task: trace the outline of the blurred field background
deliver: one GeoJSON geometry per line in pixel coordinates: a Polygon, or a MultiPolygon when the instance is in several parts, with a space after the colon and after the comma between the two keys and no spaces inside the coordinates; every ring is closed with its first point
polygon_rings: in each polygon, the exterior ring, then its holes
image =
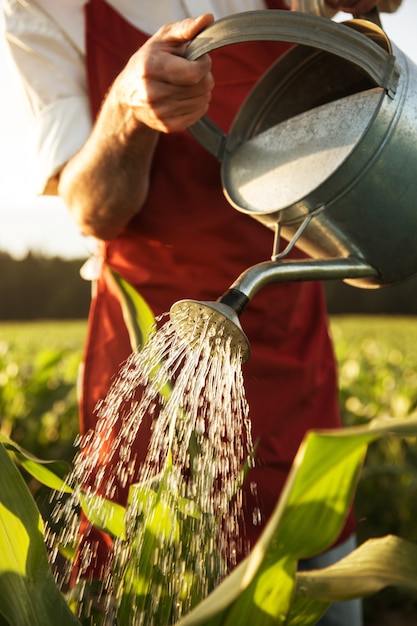
{"type": "MultiPolygon", "coordinates": [[[[0,322],[0,416],[1,430],[32,453],[44,459],[72,459],[75,451],[73,443],[78,431],[77,404],[77,377],[86,331],[86,320],[66,321],[53,321],[0,322]]],[[[414,316],[331,315],[331,331],[339,364],[341,405],[346,426],[360,424],[379,416],[402,418],[417,413],[417,325],[414,316]]],[[[417,444],[414,438],[404,439],[386,438],[370,446],[357,492],[355,505],[358,522],[358,536],[360,543],[368,538],[393,533],[417,543],[417,444]]],[[[396,589],[388,589],[365,601],[366,624],[370,626],[417,624],[417,599],[410,594],[396,589]]],[[[49,497],[46,489],[31,485],[43,515],[49,515],[49,497]]]]}
{"type": "MultiPolygon", "coordinates": [[[[339,368],[340,399],[345,425],[363,424],[376,417],[406,418],[417,414],[417,325],[415,317],[391,316],[332,316],[331,327],[339,368]]],[[[355,500],[355,507],[358,524],[358,538],[359,544],[371,537],[382,536],[391,533],[417,543],[417,438],[391,438],[380,439],[369,447],[365,464],[360,479],[355,500]]],[[[389,588],[365,600],[364,605],[366,626],[411,626],[417,624],[417,599],[415,595],[398,589],[389,588]]]]}

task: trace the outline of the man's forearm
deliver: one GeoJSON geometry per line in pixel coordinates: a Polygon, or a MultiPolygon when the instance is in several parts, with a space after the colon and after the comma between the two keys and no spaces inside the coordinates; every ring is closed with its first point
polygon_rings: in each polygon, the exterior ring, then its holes
{"type": "Polygon", "coordinates": [[[148,191],[150,168],[159,133],[138,122],[131,114],[128,107],[124,107],[110,91],[88,140],[81,150],[71,159],[61,172],[58,190],[83,234],[107,240],[115,237],[121,232],[136,213],[140,211],[148,191]]]}

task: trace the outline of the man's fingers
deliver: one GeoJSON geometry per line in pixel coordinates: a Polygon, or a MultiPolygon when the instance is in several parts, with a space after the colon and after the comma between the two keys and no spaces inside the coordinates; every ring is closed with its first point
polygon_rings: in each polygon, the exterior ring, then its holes
{"type": "Polygon", "coordinates": [[[167,25],[158,31],[158,35],[168,43],[180,46],[191,40],[200,32],[214,21],[214,15],[207,13],[195,18],[187,18],[179,22],[167,25]]]}

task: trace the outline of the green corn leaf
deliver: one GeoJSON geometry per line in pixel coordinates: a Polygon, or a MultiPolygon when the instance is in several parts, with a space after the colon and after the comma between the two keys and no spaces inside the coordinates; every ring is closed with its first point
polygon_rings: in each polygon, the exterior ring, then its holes
{"type": "Polygon", "coordinates": [[[286,624],[292,626],[315,624],[331,603],[335,601],[345,601],[373,594],[388,586],[397,586],[417,592],[417,545],[398,537],[390,535],[376,539],[370,539],[340,561],[321,570],[313,570],[306,572],[298,572],[296,579],[295,594],[291,608],[291,612],[286,624]]]}
{"type": "Polygon", "coordinates": [[[301,596],[327,602],[350,600],[354,598],[363,597],[377,592],[385,586],[394,585],[417,591],[417,545],[391,534],[381,538],[371,539],[367,541],[350,554],[336,563],[321,570],[313,570],[306,572],[299,572],[297,576],[296,593],[301,596]]]}
{"type": "Polygon", "coordinates": [[[71,612],[55,583],[48,561],[44,543],[42,521],[32,497],[21,475],[2,444],[0,446],[0,614],[6,622],[15,626],[79,626],[79,622],[71,612]]]}
{"type": "MultiPolygon", "coordinates": [[[[44,461],[32,455],[0,432],[0,442],[13,460],[22,466],[27,472],[41,483],[54,490],[64,493],[72,493],[73,489],[63,480],[69,473],[70,467],[65,461],[44,461]]],[[[79,498],[81,506],[87,518],[97,527],[115,537],[125,538],[125,508],[96,494],[91,494],[81,491],[79,498]]]]}
{"type": "MultiPolygon", "coordinates": [[[[281,497],[273,514],[252,552],[210,596],[178,623],[182,626],[194,626],[201,624],[208,626],[228,626],[234,624],[256,624],[260,626],[287,624],[287,618],[292,615],[291,602],[300,574],[295,574],[297,562],[301,558],[307,558],[329,547],[336,538],[342,528],[353,494],[368,444],[379,437],[391,434],[403,436],[415,435],[417,431],[417,420],[376,420],[369,426],[333,431],[308,433],[300,447],[281,497]]],[[[405,579],[399,575],[392,576],[393,561],[388,560],[385,564],[385,578],[379,577],[383,584],[400,584],[405,579]]],[[[315,612],[318,617],[328,605],[320,598],[315,598],[312,591],[311,603],[315,603],[315,612]]],[[[290,624],[303,623],[296,620],[290,624]]]]}
{"type": "Polygon", "coordinates": [[[104,531],[114,537],[126,539],[125,518],[126,511],[123,506],[102,497],[97,494],[93,494],[81,492],[79,498],[81,506],[88,520],[99,529],[104,531]]]}
{"type": "Polygon", "coordinates": [[[57,491],[61,491],[67,493],[71,493],[72,489],[64,480],[69,473],[71,467],[64,461],[45,461],[38,458],[28,452],[0,432],[0,442],[14,460],[20,464],[29,474],[41,483],[48,487],[57,491]]]}
{"type": "Polygon", "coordinates": [[[153,314],[149,306],[136,289],[111,268],[108,268],[118,292],[124,321],[128,330],[131,346],[133,352],[137,352],[143,347],[155,330],[156,322],[153,314]]]}

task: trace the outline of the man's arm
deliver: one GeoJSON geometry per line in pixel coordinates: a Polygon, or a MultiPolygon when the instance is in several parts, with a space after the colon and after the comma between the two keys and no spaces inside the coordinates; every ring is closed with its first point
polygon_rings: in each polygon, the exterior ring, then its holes
{"type": "Polygon", "coordinates": [[[194,123],[207,111],[213,86],[213,80],[210,70],[211,64],[208,55],[192,62],[182,58],[186,45],[196,34],[213,21],[213,17],[208,13],[195,19],[189,19],[163,27],[133,55],[110,89],[88,140],[78,153],[69,161],[60,173],[58,189],[83,234],[107,240],[116,237],[143,205],[148,192],[151,164],[159,133],[182,131],[194,123]]]}

